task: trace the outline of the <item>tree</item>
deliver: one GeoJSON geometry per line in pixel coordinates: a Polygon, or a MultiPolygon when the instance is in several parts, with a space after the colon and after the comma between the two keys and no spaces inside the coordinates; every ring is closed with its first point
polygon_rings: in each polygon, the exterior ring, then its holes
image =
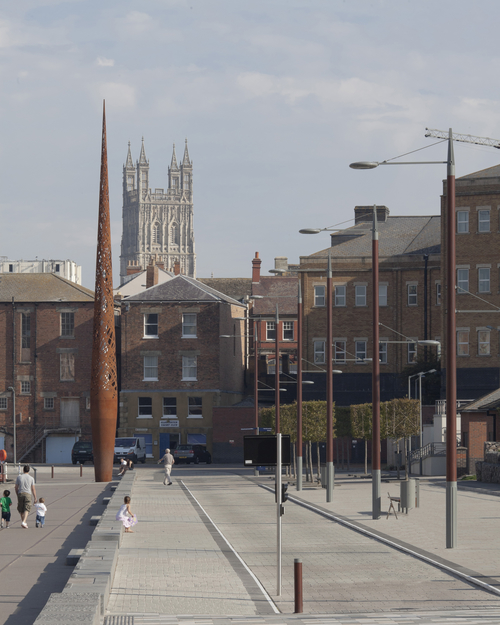
{"type": "Polygon", "coordinates": [[[371,440],[372,436],[372,419],[373,421],[372,406],[371,402],[365,404],[351,405],[351,423],[352,433],[354,437],[359,438],[365,441],[365,475],[367,472],[367,450],[368,440],[371,440]]]}

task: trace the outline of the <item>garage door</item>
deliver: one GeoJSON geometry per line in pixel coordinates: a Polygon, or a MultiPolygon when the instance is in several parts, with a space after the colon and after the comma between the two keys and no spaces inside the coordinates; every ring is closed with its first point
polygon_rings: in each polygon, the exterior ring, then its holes
{"type": "Polygon", "coordinates": [[[77,439],[74,435],[72,436],[48,436],[46,439],[46,464],[71,464],[71,451],[73,446],[77,439]]]}

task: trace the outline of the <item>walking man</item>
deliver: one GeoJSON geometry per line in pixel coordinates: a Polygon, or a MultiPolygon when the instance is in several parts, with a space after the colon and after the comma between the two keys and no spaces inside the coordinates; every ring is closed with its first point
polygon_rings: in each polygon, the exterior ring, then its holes
{"type": "Polygon", "coordinates": [[[165,477],[163,483],[165,486],[168,482],[168,486],[169,485],[173,484],[170,477],[172,466],[175,462],[173,457],[170,452],[169,448],[165,449],[165,454],[158,462],[159,464],[163,462],[165,471],[165,477]]]}
{"type": "Polygon", "coordinates": [[[21,518],[21,527],[28,530],[27,519],[28,515],[31,509],[32,503],[31,496],[33,495],[35,504],[37,501],[37,496],[33,477],[29,476],[30,466],[26,464],[23,469],[23,473],[17,477],[15,485],[15,490],[18,500],[18,504],[17,508],[21,518]]]}

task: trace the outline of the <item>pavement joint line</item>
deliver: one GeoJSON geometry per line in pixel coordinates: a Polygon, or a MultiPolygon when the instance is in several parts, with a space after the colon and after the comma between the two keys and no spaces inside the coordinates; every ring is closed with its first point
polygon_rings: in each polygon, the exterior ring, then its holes
{"type": "Polygon", "coordinates": [[[208,514],[201,504],[186,485],[183,480],[179,480],[182,485],[189,493],[194,500],[224,541],[255,582],[272,608],[275,614],[281,614],[274,602],[264,587],[255,575],[236,551],[208,514]]]}
{"type": "MultiPolygon", "coordinates": [[[[304,501],[297,497],[289,495],[288,500],[300,506],[310,509],[318,514],[335,521],[342,525],[403,552],[445,571],[457,576],[494,594],[500,596],[500,589],[493,586],[461,571],[423,554],[419,552],[364,528],[359,524],[353,523],[339,516],[304,501]]],[[[259,486],[274,494],[274,489],[264,484],[259,484],[259,486]]]]}

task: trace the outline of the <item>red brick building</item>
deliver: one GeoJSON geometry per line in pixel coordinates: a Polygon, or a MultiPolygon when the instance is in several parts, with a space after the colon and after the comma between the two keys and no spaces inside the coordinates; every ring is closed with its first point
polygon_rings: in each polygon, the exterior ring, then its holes
{"type": "Polygon", "coordinates": [[[71,446],[78,437],[90,438],[90,380],[94,295],[92,291],[53,274],[4,274],[0,280],[0,446],[7,450],[9,462],[13,460],[14,398],[15,406],[17,442],[16,448],[18,461],[28,460],[53,463],[70,461],[71,446]]]}
{"type": "Polygon", "coordinates": [[[244,323],[241,319],[244,315],[246,306],[196,280],[179,274],[167,282],[152,287],[136,295],[121,300],[121,379],[119,436],[139,435],[146,437],[147,457],[158,459],[166,447],[174,447],[178,444],[202,443],[212,452],[213,408],[219,406],[229,406],[240,401],[244,395],[244,323]]]}

